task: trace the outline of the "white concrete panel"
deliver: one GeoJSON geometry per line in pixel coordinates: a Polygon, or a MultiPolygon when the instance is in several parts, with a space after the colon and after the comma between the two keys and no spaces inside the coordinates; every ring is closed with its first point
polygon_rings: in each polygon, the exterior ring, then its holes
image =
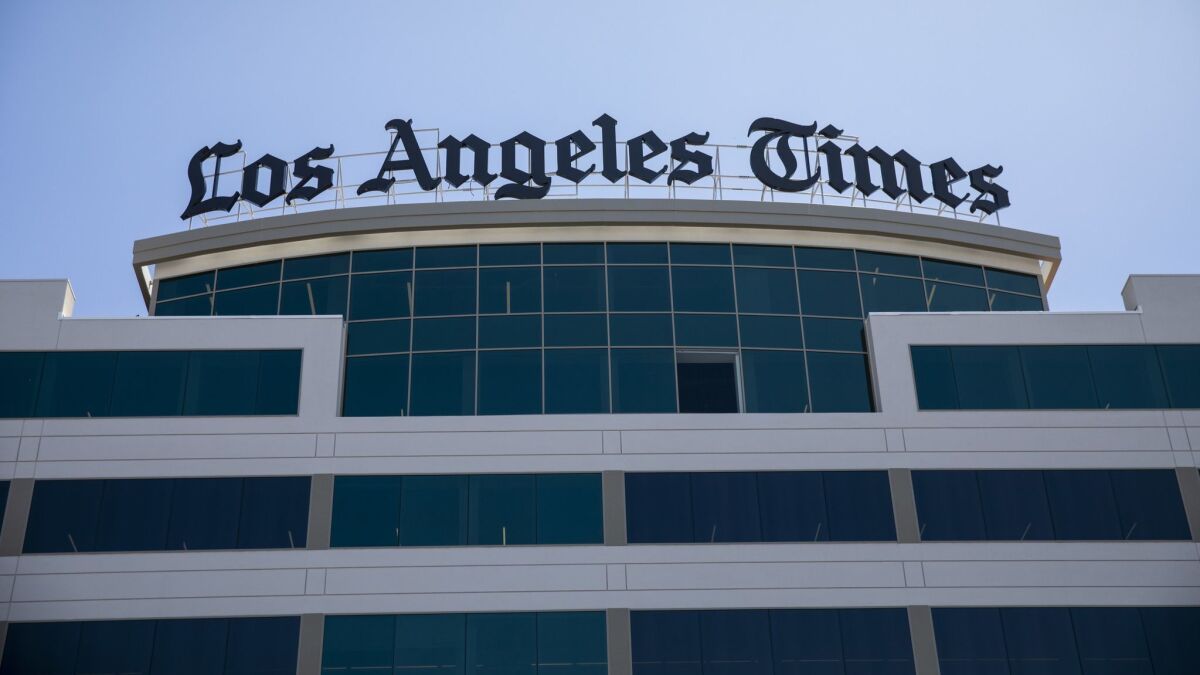
{"type": "Polygon", "coordinates": [[[420,567],[354,569],[331,569],[326,572],[325,593],[331,595],[377,593],[460,593],[516,591],[605,590],[607,586],[605,565],[540,565],[536,566],[488,566],[420,567]]]}
{"type": "Polygon", "coordinates": [[[1069,587],[1073,586],[1096,587],[1149,586],[1182,588],[1195,587],[1200,588],[1200,561],[1141,561],[1137,562],[1093,561],[1017,561],[996,562],[976,561],[970,563],[948,562],[926,562],[923,567],[927,586],[978,587],[1069,587]]]}
{"type": "Polygon", "coordinates": [[[1012,451],[1055,452],[1080,451],[1171,451],[1171,444],[1166,429],[1160,426],[1156,428],[1144,427],[1098,428],[1005,428],[969,429],[927,428],[905,429],[906,449],[910,452],[938,452],[955,451],[986,452],[1012,451]]]}
{"type": "Polygon", "coordinates": [[[794,562],[760,563],[743,563],[673,564],[630,564],[626,566],[627,585],[630,590],[713,589],[736,589],[850,587],[902,587],[906,584],[901,563],[877,562],[794,562]]]}
{"type": "Polygon", "coordinates": [[[85,573],[50,575],[18,574],[11,597],[13,602],[69,600],[78,601],[109,599],[161,598],[187,598],[225,596],[303,595],[305,588],[305,570],[234,570],[212,571],[85,573]]]}
{"type": "Polygon", "coordinates": [[[74,296],[69,282],[65,279],[55,280],[38,280],[0,281],[0,316],[5,317],[0,323],[0,349],[7,351],[29,350],[34,351],[53,350],[58,340],[60,316],[69,316],[74,306],[74,296]]]}
{"type": "Polygon", "coordinates": [[[18,456],[18,452],[20,445],[20,437],[14,436],[9,436],[5,437],[0,437],[0,462],[12,462],[17,460],[18,456]]]}
{"type": "Polygon", "coordinates": [[[686,430],[630,430],[622,433],[622,450],[623,454],[644,453],[727,453],[732,454],[774,452],[887,452],[883,429],[843,428],[813,429],[734,430],[724,429],[686,430]]]}
{"type": "Polygon", "coordinates": [[[580,454],[603,454],[603,440],[601,431],[490,431],[484,432],[434,433],[337,433],[335,456],[340,457],[371,456],[483,455],[580,454]]]}
{"type": "Polygon", "coordinates": [[[215,433],[208,435],[75,436],[46,436],[42,438],[39,459],[47,461],[93,460],[144,460],[309,457],[315,456],[315,436],[310,434],[275,433],[271,434],[225,434],[215,433]]]}

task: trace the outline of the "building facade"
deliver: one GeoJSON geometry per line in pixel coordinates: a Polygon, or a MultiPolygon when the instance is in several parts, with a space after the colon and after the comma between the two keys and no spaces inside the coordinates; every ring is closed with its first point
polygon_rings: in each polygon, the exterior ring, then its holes
{"type": "Polygon", "coordinates": [[[0,281],[0,460],[5,474],[0,551],[4,673],[422,673],[430,675],[787,675],[805,673],[1200,673],[1200,277],[1131,276],[1122,313],[1049,312],[1045,297],[1061,258],[1056,237],[932,215],[826,205],[694,200],[585,199],[392,205],[300,213],[215,225],[136,242],[133,265],[150,317],[75,320],[68,281],[0,281]]]}

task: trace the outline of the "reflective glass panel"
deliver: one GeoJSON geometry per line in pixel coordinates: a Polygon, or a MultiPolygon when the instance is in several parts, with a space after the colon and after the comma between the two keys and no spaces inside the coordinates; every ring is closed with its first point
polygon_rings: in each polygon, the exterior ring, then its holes
{"type": "Polygon", "coordinates": [[[793,267],[793,256],[791,247],[783,246],[755,245],[747,244],[733,244],[734,264],[740,265],[783,267],[793,267]]]}
{"type": "Polygon", "coordinates": [[[413,324],[412,347],[414,351],[464,349],[474,349],[476,345],[476,317],[448,317],[432,319],[415,319],[413,324]]]}
{"type": "Polygon", "coordinates": [[[395,657],[396,619],[391,615],[359,615],[337,616],[325,616],[323,634],[322,673],[374,673],[391,675],[395,657]]]}
{"type": "Polygon", "coordinates": [[[613,267],[608,270],[609,310],[614,311],[667,311],[671,310],[670,281],[667,267],[647,266],[613,267]]]}
{"type": "Polygon", "coordinates": [[[722,610],[700,612],[703,671],[706,675],[772,675],[772,650],[770,624],[767,610],[722,610]]]}
{"type": "Polygon", "coordinates": [[[814,412],[869,412],[873,410],[873,405],[868,366],[865,355],[822,352],[807,352],[807,363],[812,395],[812,408],[814,412]]]}
{"type": "Polygon", "coordinates": [[[174,480],[166,548],[170,550],[196,550],[237,549],[237,533],[241,510],[243,478],[190,478],[174,480]]]}
{"type": "Polygon", "coordinates": [[[108,416],[117,358],[117,352],[46,352],[36,414],[39,417],[101,417],[108,416]]]}
{"type": "Polygon", "coordinates": [[[989,303],[991,311],[1044,311],[1045,309],[1041,298],[994,291],[989,292],[989,303]]]}
{"type": "Polygon", "coordinates": [[[734,312],[734,298],[732,269],[725,267],[683,267],[675,266],[671,268],[674,309],[678,312],[734,312]]]}
{"type": "Polygon", "coordinates": [[[903,607],[882,609],[844,609],[838,610],[842,636],[843,654],[847,675],[912,675],[914,671],[911,641],[906,611],[903,607]]]}
{"type": "Polygon", "coordinates": [[[505,350],[501,351],[483,351],[479,352],[478,415],[540,414],[542,410],[542,350],[505,350]]]}
{"type": "Polygon", "coordinates": [[[1020,409],[1029,407],[1021,371],[1020,353],[1017,347],[1003,346],[955,346],[950,348],[955,375],[958,401],[962,409],[1020,409]]]}
{"type": "Polygon", "coordinates": [[[151,671],[152,675],[210,675],[223,672],[229,621],[225,619],[174,619],[156,621],[151,671]]]}
{"type": "Polygon", "coordinates": [[[413,250],[405,247],[405,249],[394,249],[359,251],[354,251],[352,264],[354,272],[369,272],[395,270],[407,270],[412,268],[413,250]]]}
{"type": "Polygon", "coordinates": [[[545,412],[550,414],[563,413],[603,413],[609,411],[609,366],[607,349],[561,349],[545,351],[545,412]]]}
{"type": "Polygon", "coordinates": [[[299,638],[299,617],[287,617],[237,618],[228,620],[228,635],[226,645],[225,675],[289,675],[295,672],[299,638]]]}
{"type": "Polygon", "coordinates": [[[1138,609],[1131,607],[1089,607],[1071,609],[1070,612],[1083,673],[1087,675],[1097,674],[1110,675],[1154,675],[1155,671],[1152,665],[1143,626],[1138,609]]]}
{"type": "Polygon", "coordinates": [[[1057,470],[1043,472],[1055,533],[1055,540],[1120,540],[1126,538],[1121,530],[1110,480],[1107,472],[1086,470],[1057,470]]]}
{"type": "Polygon", "coordinates": [[[249,549],[284,548],[305,548],[306,542],[310,487],[310,476],[268,477],[245,478],[243,484],[241,514],[238,529],[238,548],[249,549]]]}
{"type": "Polygon", "coordinates": [[[203,295],[172,301],[156,301],[154,316],[208,316],[212,314],[214,301],[212,295],[203,295]]]}
{"type": "Polygon", "coordinates": [[[612,344],[616,346],[671,346],[674,340],[671,314],[610,314],[609,318],[612,344]]]}
{"type": "Polygon", "coordinates": [[[744,396],[746,412],[807,412],[808,401],[803,352],[793,351],[764,351],[746,350],[741,353],[744,396]]]}
{"type": "Polygon", "coordinates": [[[601,482],[601,475],[597,473],[578,473],[574,474],[544,474],[535,476],[537,507],[537,528],[536,539],[538,544],[603,544],[603,524],[601,482]]]}
{"type": "Polygon", "coordinates": [[[409,320],[389,320],[385,321],[356,322],[348,324],[347,355],[405,352],[409,350],[410,330],[409,320]]]}
{"type": "Polygon", "coordinates": [[[254,414],[257,397],[259,353],[251,351],[194,351],[190,356],[184,407],[184,415],[209,415],[254,414]]]}
{"type": "Polygon", "coordinates": [[[627,413],[676,412],[675,358],[674,351],[669,349],[612,349],[611,356],[613,403],[613,412],[627,413]]]}
{"type": "Polygon", "coordinates": [[[594,611],[590,612],[537,612],[537,658],[539,675],[608,675],[605,612],[594,611]]]}
{"type": "Polygon", "coordinates": [[[1079,660],[1068,608],[1000,608],[1010,670],[1013,675],[1051,675],[1080,673],[1079,660]]]}
{"type": "Polygon", "coordinates": [[[1157,350],[1171,406],[1175,408],[1200,408],[1200,345],[1158,345],[1157,350]]]}
{"type": "Polygon", "coordinates": [[[157,301],[162,301],[204,293],[211,293],[214,288],[214,272],[209,271],[196,274],[160,280],[157,281],[157,301]]]}
{"type": "Polygon", "coordinates": [[[137,352],[122,352],[118,354],[110,412],[114,416],[136,417],[147,416],[179,416],[182,412],[189,353],[181,351],[141,351],[137,352]]]}
{"type": "Polygon", "coordinates": [[[506,314],[530,312],[540,312],[542,307],[541,271],[536,267],[499,267],[482,269],[479,273],[479,311],[483,314],[506,314]]]}
{"type": "Polygon", "coordinates": [[[789,269],[739,268],[735,270],[738,312],[745,313],[792,314],[799,314],[799,308],[795,272],[789,269]]]}
{"type": "Polygon", "coordinates": [[[163,550],[166,544],[168,524],[171,508],[173,480],[168,479],[110,479],[105,482],[97,520],[96,551],[142,551],[163,550]]]}
{"type": "Polygon", "coordinates": [[[849,273],[835,272],[823,272],[802,270],[798,272],[802,313],[809,315],[843,317],[862,317],[862,312],[857,275],[849,273]]]}
{"type": "Polygon", "coordinates": [[[779,348],[800,349],[803,345],[803,333],[800,317],[795,317],[740,315],[738,319],[742,347],[779,348]]]}
{"type": "Polygon", "coordinates": [[[759,506],[763,541],[783,542],[829,541],[829,525],[826,513],[822,472],[814,471],[803,472],[789,471],[774,472],[760,472],[756,474],[759,506]]]}
{"type": "Polygon", "coordinates": [[[26,528],[23,553],[56,553],[96,551],[96,537],[97,521],[103,490],[104,480],[38,480],[34,484],[31,506],[26,528]]]}
{"type": "Polygon", "coordinates": [[[344,315],[346,311],[348,291],[348,276],[337,276],[284,283],[281,294],[279,314],[284,315],[344,315]]]}
{"type": "Polygon", "coordinates": [[[604,311],[606,307],[604,275],[604,267],[543,267],[544,283],[544,307],[546,312],[577,312],[604,311]]]}
{"type": "Polygon", "coordinates": [[[495,316],[479,316],[479,345],[480,349],[522,347],[540,347],[542,339],[542,317],[538,315],[495,315],[495,316]]]}
{"type": "Polygon", "coordinates": [[[1178,481],[1172,470],[1108,470],[1120,519],[1122,537],[1128,540],[1188,540],[1190,535],[1180,493],[1178,481]]]}
{"type": "Polygon", "coordinates": [[[1025,383],[1029,397],[1030,407],[1036,409],[1077,409],[1096,408],[1097,402],[1086,346],[1023,346],[1019,348],[1025,383]]]}
{"type": "Polygon", "coordinates": [[[858,267],[860,271],[877,274],[882,273],[917,277],[921,277],[921,267],[919,259],[915,257],[895,254],[863,251],[857,251],[858,267]]]}
{"type": "MultiPolygon", "coordinates": [[[[279,313],[280,287],[277,283],[215,293],[212,315],[221,316],[271,316],[279,313]]],[[[299,311],[289,305],[290,311],[283,312],[288,314],[309,313],[299,311]]]]}
{"type": "Polygon", "coordinates": [[[607,246],[608,264],[664,264],[668,262],[667,244],[659,243],[609,243],[607,246]]]}
{"type": "Polygon", "coordinates": [[[687,264],[714,265],[729,265],[731,261],[730,254],[730,247],[725,244],[691,243],[671,243],[670,248],[671,263],[674,265],[687,264]]]}
{"type": "Polygon", "coordinates": [[[349,319],[356,320],[406,317],[410,315],[409,299],[412,291],[412,273],[405,271],[368,274],[357,274],[352,277],[351,287],[349,319]]]}
{"type": "Polygon", "coordinates": [[[856,270],[854,251],[846,249],[820,248],[806,247],[795,247],[794,251],[797,267],[802,268],[846,270],[856,270]]]}
{"type": "Polygon", "coordinates": [[[984,276],[982,268],[978,266],[937,260],[923,259],[922,264],[925,279],[935,281],[942,281],[980,286],[984,285],[984,276]]]}
{"type": "Polygon", "coordinates": [[[627,534],[629,543],[688,543],[693,542],[691,481],[688,473],[625,473],[627,534]]]}
{"type": "Polygon", "coordinates": [[[701,637],[699,611],[635,611],[630,614],[633,675],[702,675],[701,637]]]}
{"type": "Polygon", "coordinates": [[[1055,539],[1042,472],[1018,470],[989,470],[977,472],[981,501],[988,540],[1042,541],[1055,539]]]}
{"type": "Polygon", "coordinates": [[[1040,285],[1036,276],[987,268],[986,272],[987,282],[989,288],[1037,296],[1041,295],[1040,285]]]}
{"type": "Polygon", "coordinates": [[[466,675],[465,656],[466,614],[402,615],[395,616],[396,629],[394,667],[400,673],[415,675],[466,675]]]}
{"type": "Polygon", "coordinates": [[[468,614],[466,629],[466,669],[473,675],[537,675],[537,645],[536,614],[531,612],[515,613],[468,614]]]}
{"type": "Polygon", "coordinates": [[[862,352],[866,351],[865,340],[864,321],[856,319],[835,319],[804,317],[804,338],[809,349],[862,352]]]}
{"type": "Polygon", "coordinates": [[[467,522],[469,477],[464,475],[416,475],[403,477],[400,511],[399,542],[401,546],[448,546],[467,544],[467,522]]]}
{"type": "Polygon", "coordinates": [[[543,247],[544,263],[548,265],[553,264],[571,264],[604,263],[604,245],[600,243],[545,243],[543,247]]]}
{"type": "Polygon", "coordinates": [[[415,315],[422,316],[457,315],[474,314],[476,310],[476,269],[466,269],[419,271],[415,276],[415,315]]]}
{"type": "Polygon", "coordinates": [[[535,497],[534,476],[527,474],[490,474],[470,476],[470,491],[468,543],[474,545],[511,545],[536,543],[535,497]]]}
{"type": "Polygon", "coordinates": [[[420,268],[465,267],[476,266],[477,258],[476,247],[472,245],[462,246],[422,247],[416,249],[416,258],[415,267],[420,268]]]}
{"type": "Polygon", "coordinates": [[[475,389],[475,352],[445,352],[441,353],[417,354],[412,357],[411,410],[413,415],[474,415],[475,389]]]}
{"type": "Polygon", "coordinates": [[[823,471],[823,484],[830,527],[830,541],[894,541],[896,537],[892,508],[890,488],[886,471],[823,471]]]}
{"type": "Polygon", "coordinates": [[[346,360],[345,385],[343,400],[343,416],[400,416],[406,414],[407,400],[409,355],[385,355],[381,356],[350,358],[346,360]]]}
{"type": "Polygon", "coordinates": [[[769,611],[774,671],[775,675],[844,675],[840,629],[837,610],[821,609],[775,609],[769,611]]]}
{"type": "Polygon", "coordinates": [[[140,674],[149,673],[156,621],[150,620],[121,620],[117,621],[82,621],[74,672],[78,674],[140,674]]]}
{"type": "Polygon", "coordinates": [[[924,541],[958,541],[983,540],[987,538],[975,471],[941,470],[919,470],[911,473],[918,516],[920,538],[924,541]]]}
{"type": "Polygon", "coordinates": [[[755,474],[750,472],[698,472],[691,474],[693,499],[693,531],[697,543],[734,542],[753,542],[763,540],[759,520],[759,506],[755,474]]]}
{"type": "Polygon", "coordinates": [[[216,280],[217,290],[224,290],[273,282],[279,282],[281,278],[281,261],[272,261],[262,263],[222,269],[218,271],[216,280]]]}
{"type": "Polygon", "coordinates": [[[738,342],[738,324],[736,315],[708,314],[675,314],[675,338],[677,346],[686,347],[736,347],[738,342]]]}
{"type": "Polygon", "coordinates": [[[605,314],[566,314],[562,315],[544,315],[544,337],[546,346],[606,346],[608,342],[606,319],[605,314]]]}
{"type": "Polygon", "coordinates": [[[483,245],[479,246],[479,265],[484,266],[511,265],[538,265],[541,261],[541,247],[538,243],[531,244],[505,244],[483,245]]]}
{"type": "Polygon", "coordinates": [[[1167,406],[1166,392],[1154,347],[1147,345],[1096,345],[1087,347],[1100,406],[1104,409],[1142,409],[1163,408],[1167,406]]]}
{"type": "Polygon", "coordinates": [[[284,273],[283,277],[285,280],[343,274],[348,273],[350,255],[346,253],[286,259],[284,263],[284,273]]]}
{"type": "Polygon", "coordinates": [[[942,675],[1009,675],[1008,658],[999,610],[994,608],[932,608],[932,615],[939,663],[942,675]]]}
{"type": "Polygon", "coordinates": [[[864,274],[860,276],[864,312],[924,312],[927,308],[921,279],[915,279],[869,274],[864,274]]]}
{"type": "Polygon", "coordinates": [[[401,478],[397,476],[336,476],[334,488],[330,546],[335,547],[365,547],[394,546],[398,543],[401,493],[401,478]]]}

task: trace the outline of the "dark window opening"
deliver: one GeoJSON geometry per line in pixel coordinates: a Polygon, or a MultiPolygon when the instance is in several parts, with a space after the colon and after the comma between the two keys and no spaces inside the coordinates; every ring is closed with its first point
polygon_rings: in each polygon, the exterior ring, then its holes
{"type": "Polygon", "coordinates": [[[734,354],[712,353],[682,353],[677,354],[677,369],[680,413],[739,413],[736,363],[734,354]]]}

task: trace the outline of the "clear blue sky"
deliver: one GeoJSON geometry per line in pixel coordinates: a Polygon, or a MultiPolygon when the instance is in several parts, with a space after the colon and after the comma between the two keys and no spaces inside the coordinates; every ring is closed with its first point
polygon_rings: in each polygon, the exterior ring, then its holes
{"type": "Polygon", "coordinates": [[[383,123],[394,117],[413,118],[417,126],[499,139],[525,129],[549,139],[581,127],[607,111],[631,134],[652,128],[667,139],[692,130],[711,132],[713,142],[743,142],[749,122],[760,115],[834,124],[872,144],[926,158],[954,155],[963,165],[1002,164],[1014,206],[1002,213],[1004,224],[1060,236],[1065,260],[1050,297],[1053,309],[1120,309],[1120,288],[1129,273],[1200,273],[1200,239],[1195,208],[1200,139],[1200,2],[1185,1],[975,2],[504,2],[123,2],[4,0],[0,13],[0,278],[69,277],[79,298],[78,316],[144,314],[130,266],[132,240],[179,230],[188,194],[185,164],[199,146],[241,138],[252,156],[267,151],[287,159],[332,141],[340,152],[384,149],[383,123]]]}

